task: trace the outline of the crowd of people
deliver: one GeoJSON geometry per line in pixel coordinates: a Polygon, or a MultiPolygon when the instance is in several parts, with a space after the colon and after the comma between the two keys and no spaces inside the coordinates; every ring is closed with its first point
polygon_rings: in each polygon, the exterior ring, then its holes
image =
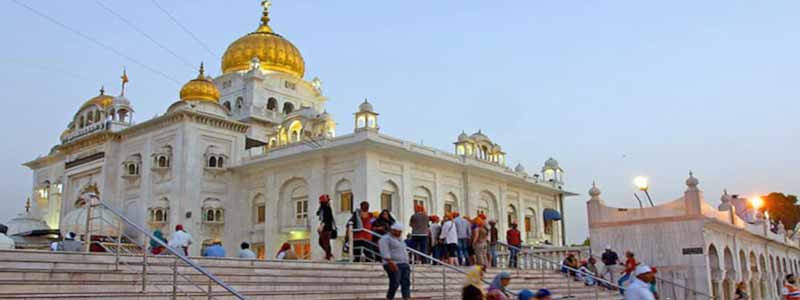
{"type": "Polygon", "coordinates": [[[546,289],[540,289],[536,292],[526,289],[519,291],[515,297],[507,288],[511,282],[512,278],[511,274],[506,272],[502,272],[496,275],[486,289],[483,280],[484,278],[485,268],[481,266],[475,266],[467,273],[466,282],[461,291],[462,300],[509,300],[513,299],[526,300],[550,300],[552,295],[550,291],[546,289]]]}

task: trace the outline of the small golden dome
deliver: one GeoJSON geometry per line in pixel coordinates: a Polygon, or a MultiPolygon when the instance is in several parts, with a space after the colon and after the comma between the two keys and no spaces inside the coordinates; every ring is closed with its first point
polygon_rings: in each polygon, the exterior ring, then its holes
{"type": "Polygon", "coordinates": [[[84,103],[81,107],[81,109],[83,109],[92,105],[97,105],[101,107],[102,108],[106,108],[111,105],[114,99],[114,97],[110,96],[104,94],[104,88],[101,87],[99,95],[90,99],[84,103]]]}
{"type": "Polygon", "coordinates": [[[183,86],[180,92],[180,99],[183,101],[196,100],[218,102],[220,98],[220,92],[216,86],[212,81],[205,77],[203,64],[201,64],[198,76],[197,78],[190,81],[183,86]]]}
{"type": "Polygon", "coordinates": [[[302,78],[305,70],[304,60],[299,50],[290,42],[281,36],[273,32],[269,25],[268,8],[268,3],[264,8],[261,24],[257,30],[240,38],[228,46],[223,56],[222,65],[222,72],[226,74],[232,72],[249,70],[254,62],[252,58],[257,57],[259,61],[261,69],[287,73],[302,78]]]}

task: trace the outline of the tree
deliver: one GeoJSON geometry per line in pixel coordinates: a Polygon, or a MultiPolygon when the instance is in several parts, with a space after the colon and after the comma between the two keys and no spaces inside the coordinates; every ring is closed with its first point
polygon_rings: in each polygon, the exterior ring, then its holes
{"type": "Polygon", "coordinates": [[[797,196],[793,195],[786,195],[782,193],[774,192],[762,197],[764,201],[764,207],[763,209],[769,213],[770,219],[780,221],[782,222],[787,230],[793,230],[800,220],[800,206],[797,204],[798,200],[797,196]]]}

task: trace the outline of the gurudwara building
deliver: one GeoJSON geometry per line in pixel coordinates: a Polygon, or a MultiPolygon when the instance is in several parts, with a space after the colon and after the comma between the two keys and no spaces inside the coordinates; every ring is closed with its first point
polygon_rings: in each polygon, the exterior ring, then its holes
{"type": "Polygon", "coordinates": [[[49,154],[24,164],[33,171],[32,202],[24,230],[56,229],[82,234],[85,229],[85,193],[91,193],[123,212],[125,216],[151,229],[160,229],[169,235],[178,223],[194,236],[195,243],[189,254],[200,255],[202,247],[217,238],[231,254],[243,240],[252,243],[260,256],[273,252],[287,240],[302,257],[321,258],[316,242],[318,195],[330,194],[340,232],[357,203],[368,200],[372,210],[389,209],[399,220],[408,220],[416,203],[424,206],[432,215],[455,211],[474,216],[481,212],[498,221],[504,231],[511,220],[517,221],[528,244],[547,242],[564,245],[564,227],[561,218],[564,198],[573,194],[563,190],[563,171],[556,160],[548,158],[539,174],[529,174],[520,164],[513,169],[506,166],[506,152],[482,132],[458,135],[451,153],[382,134],[377,110],[367,99],[356,108],[353,118],[354,132],[338,133],[333,116],[326,112],[327,99],[319,79],[305,80],[304,58],[292,42],[272,30],[266,6],[259,27],[230,44],[221,60],[222,74],[213,78],[205,74],[201,64],[198,76],[183,85],[178,99],[163,114],[143,122],[133,123],[135,100],[124,97],[124,87],[117,97],[103,90],[81,105],[49,154]]]}

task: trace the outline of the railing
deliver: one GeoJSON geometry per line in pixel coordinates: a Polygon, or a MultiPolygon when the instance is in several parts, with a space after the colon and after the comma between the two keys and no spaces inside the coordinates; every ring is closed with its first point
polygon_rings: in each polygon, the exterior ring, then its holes
{"type": "MultiPolygon", "coordinates": [[[[545,270],[558,270],[562,272],[572,273],[583,278],[585,283],[593,285],[594,299],[599,299],[599,286],[615,290],[623,289],[615,283],[608,281],[596,274],[587,272],[564,265],[560,261],[541,256],[532,249],[525,249],[514,246],[498,241],[497,244],[498,248],[506,248],[508,253],[508,260],[504,261],[498,258],[498,267],[505,266],[506,268],[519,269],[534,269],[541,270],[542,274],[541,278],[543,287],[545,285],[544,274],[545,270]],[[514,264],[511,264],[513,258],[514,264]]],[[[567,297],[572,297],[572,283],[573,279],[568,274],[566,277],[567,293],[567,297]]]]}
{"type": "Polygon", "coordinates": [[[183,296],[193,299],[193,295],[204,295],[206,299],[216,299],[213,289],[214,284],[223,288],[225,297],[231,296],[241,300],[246,300],[247,298],[202,267],[198,265],[177,250],[172,248],[139,225],[124,216],[116,209],[99,200],[95,199],[86,205],[87,212],[85,241],[89,241],[85,245],[87,253],[91,250],[92,245],[96,245],[105,251],[114,254],[115,260],[115,267],[118,271],[122,264],[141,273],[141,292],[147,292],[148,282],[171,282],[172,291],[164,291],[157,284],[149,285],[164,293],[171,293],[172,299],[177,299],[179,293],[183,296]],[[173,256],[174,258],[171,264],[171,278],[164,279],[161,275],[148,273],[148,267],[156,265],[148,262],[149,254],[149,241],[154,241],[165,250],[158,257],[173,256]],[[92,240],[92,221],[100,220],[106,224],[99,226],[112,226],[116,231],[116,237],[110,237],[114,242],[113,247],[109,242],[92,240]],[[204,276],[207,280],[205,287],[198,286],[190,276],[195,274],[184,274],[178,271],[181,266],[187,266],[204,276]],[[92,209],[104,208],[125,224],[116,224],[102,217],[92,217],[92,209]],[[143,236],[140,242],[138,238],[132,237],[124,233],[124,227],[131,228],[143,236]],[[124,257],[133,258],[141,256],[141,266],[120,258],[124,257]],[[141,253],[133,253],[129,243],[122,244],[124,239],[141,249],[141,253]],[[183,282],[178,281],[179,277],[187,282],[192,287],[189,291],[182,289],[183,282]]]}
{"type": "MultiPolygon", "coordinates": [[[[697,290],[671,280],[666,279],[657,275],[655,277],[657,288],[661,299],[677,300],[705,298],[706,299],[716,299],[716,297],[697,290]]],[[[592,254],[588,257],[592,257],[601,262],[601,257],[592,254]]]]}
{"type": "MultiPolygon", "coordinates": [[[[466,277],[467,272],[455,266],[450,265],[440,260],[411,248],[406,247],[406,250],[410,258],[409,263],[411,270],[411,283],[413,288],[417,279],[432,279],[437,280],[441,279],[442,285],[442,299],[452,299],[447,295],[448,287],[448,271],[455,272],[466,277]],[[436,268],[440,268],[441,272],[414,272],[415,262],[419,258],[432,262],[430,266],[436,268]]],[[[349,257],[356,258],[354,254],[355,249],[359,248],[362,261],[368,261],[379,262],[375,258],[380,256],[380,254],[371,249],[366,248],[362,246],[357,247],[354,245],[353,232],[366,232],[375,237],[382,238],[382,235],[368,229],[353,229],[351,224],[347,225],[347,233],[349,244],[349,257]],[[365,252],[372,254],[372,258],[366,255],[365,252]]],[[[377,250],[377,245],[370,241],[364,241],[368,244],[374,246],[377,250]]],[[[459,288],[464,279],[460,277],[458,284],[459,288]]],[[[505,291],[515,296],[518,294],[509,290],[505,291]]],[[[482,281],[486,284],[491,283],[484,279],[482,281]]]]}

